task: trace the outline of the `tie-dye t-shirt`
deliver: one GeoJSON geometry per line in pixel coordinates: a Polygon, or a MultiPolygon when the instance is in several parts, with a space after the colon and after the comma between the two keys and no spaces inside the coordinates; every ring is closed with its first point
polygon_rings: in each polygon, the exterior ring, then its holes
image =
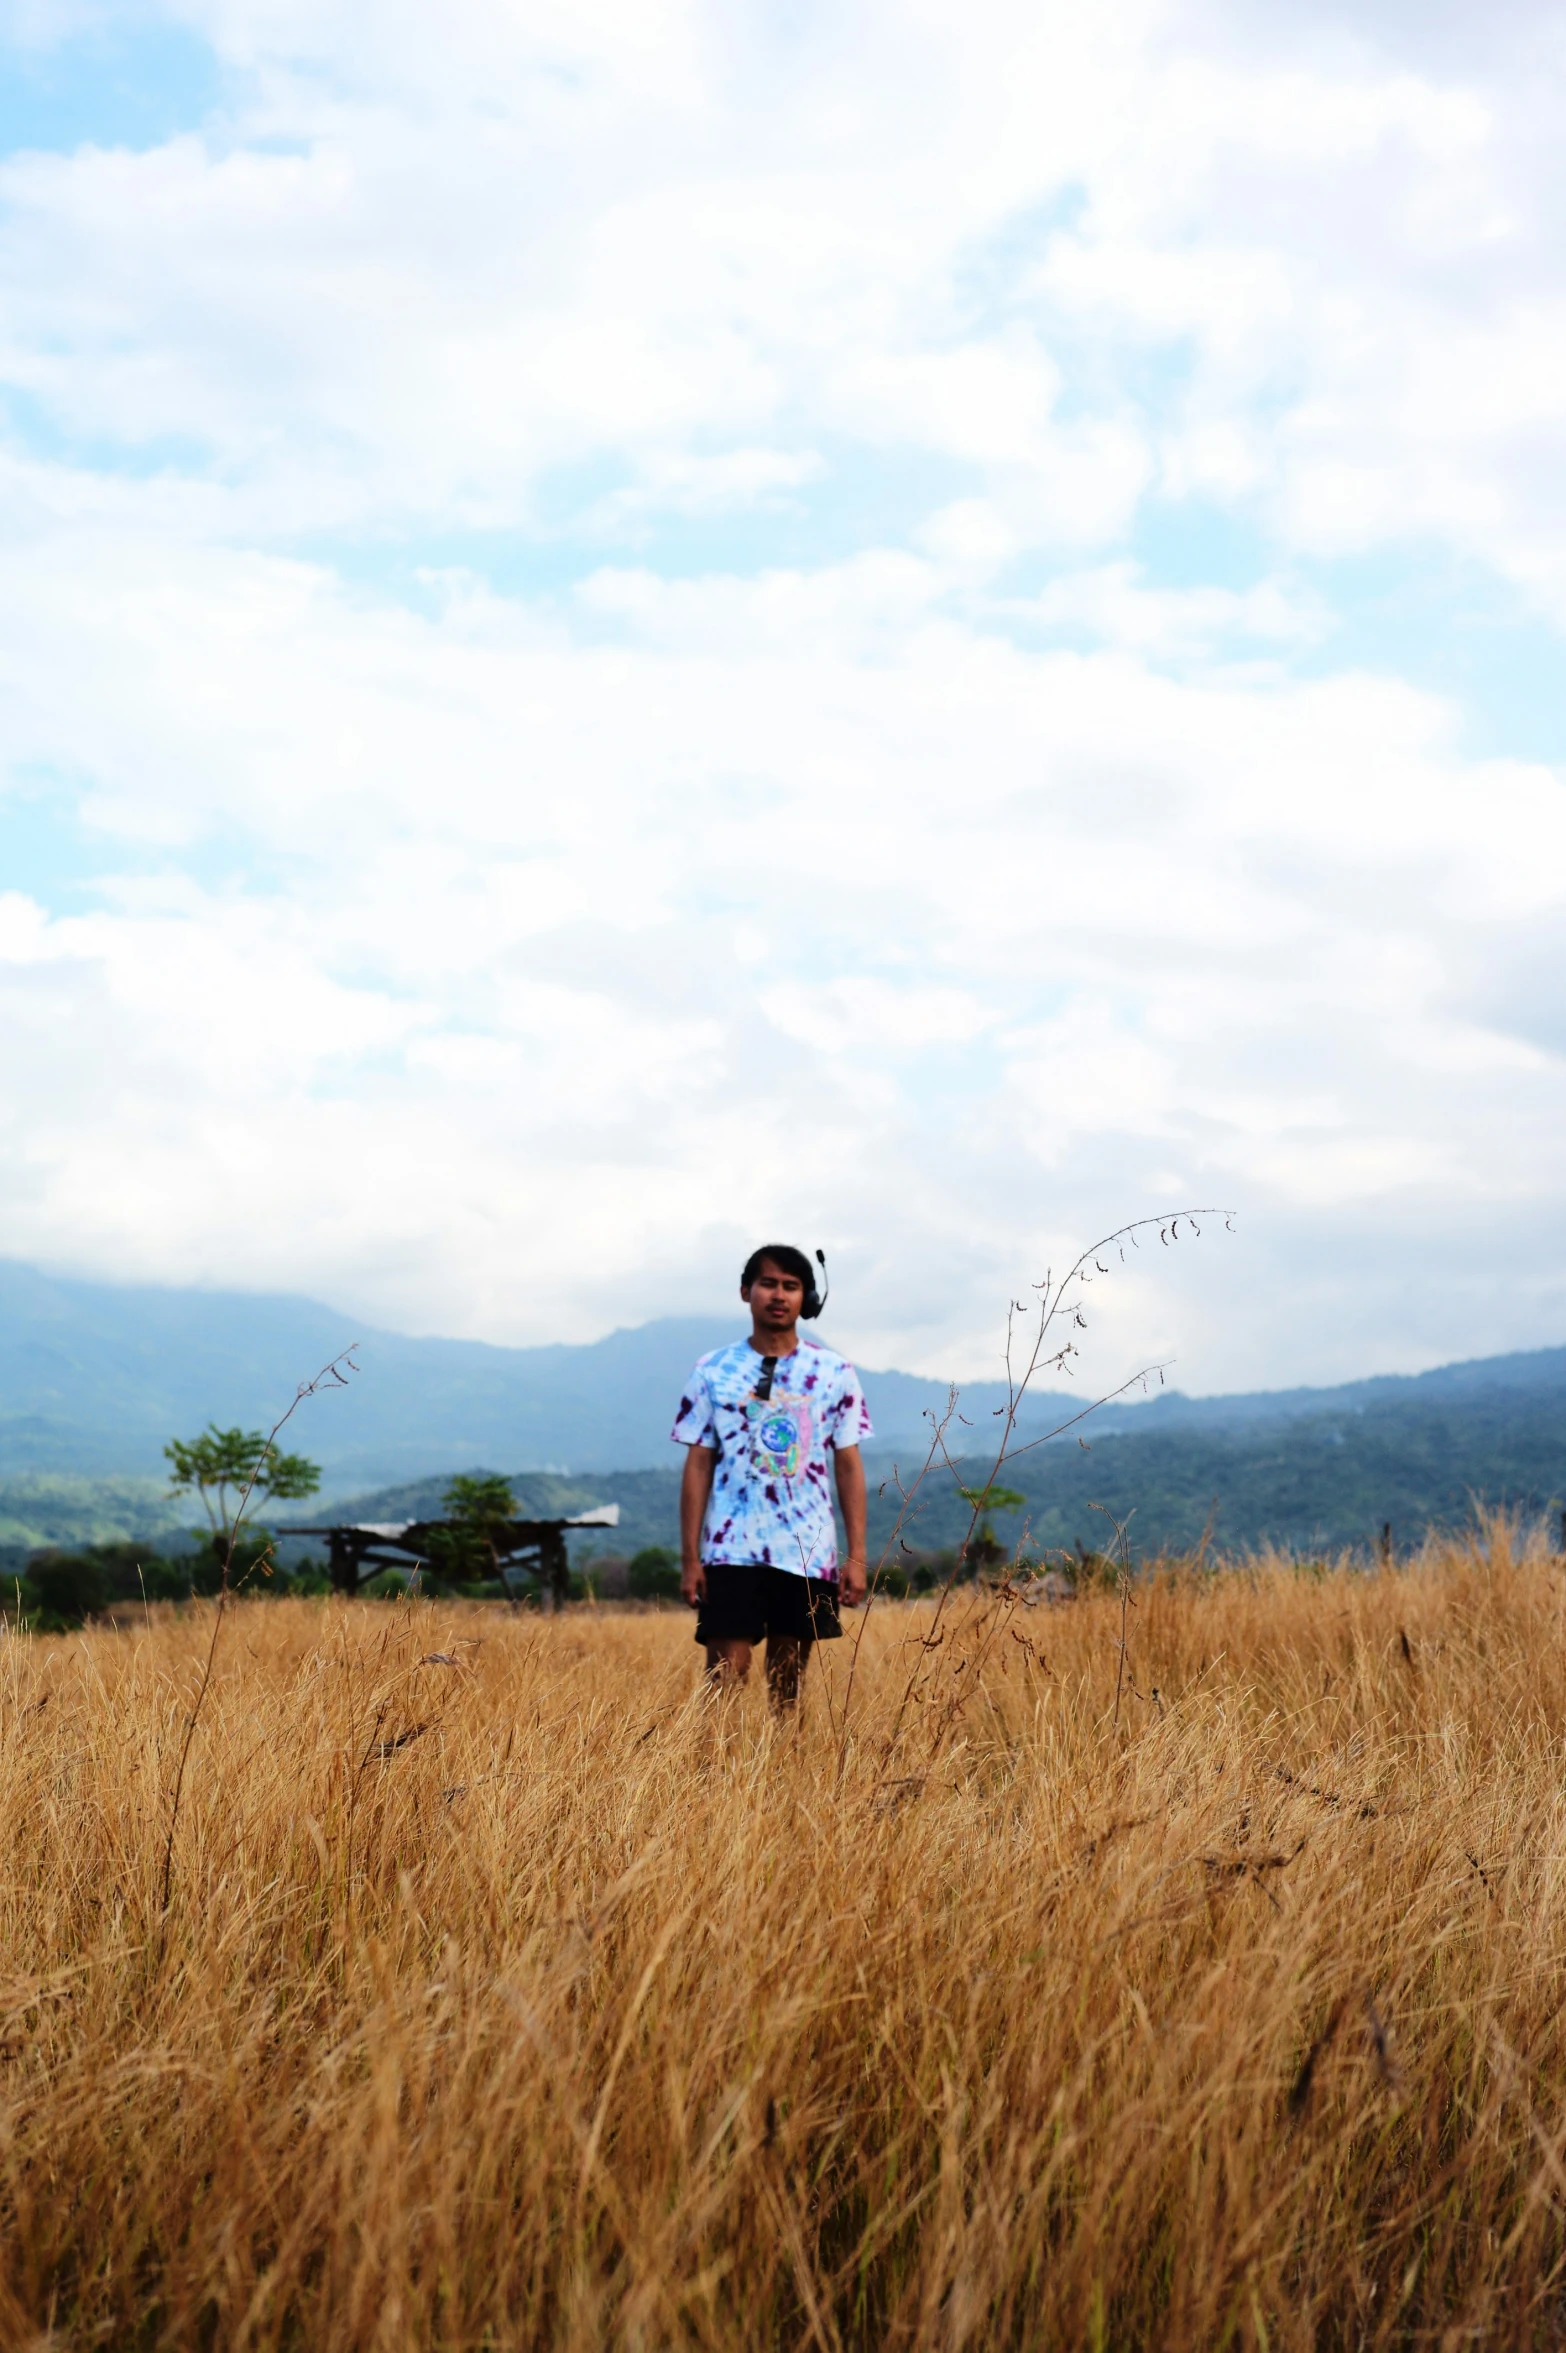
{"type": "Polygon", "coordinates": [[[700,1358],[686,1390],[671,1437],[676,1444],[713,1447],[718,1456],[699,1549],[703,1562],[768,1565],[820,1578],[838,1573],[829,1449],[856,1446],[874,1434],[854,1366],[823,1345],[803,1338],[795,1352],[776,1359],[770,1397],[762,1401],[754,1395],[763,1375],[763,1357],[747,1342],[734,1343],[700,1358]]]}

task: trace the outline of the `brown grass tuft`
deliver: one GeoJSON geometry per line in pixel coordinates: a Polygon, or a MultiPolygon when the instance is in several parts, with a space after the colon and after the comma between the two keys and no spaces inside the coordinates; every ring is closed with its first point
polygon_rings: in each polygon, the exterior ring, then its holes
{"type": "Polygon", "coordinates": [[[1167,1568],[1137,1590],[1115,1726],[1121,1608],[1111,1593],[1062,1609],[959,1596],[927,1651],[928,1607],[875,1606],[844,1723],[849,1642],[815,1668],[803,1729],[775,1731],[756,1691],[728,1704],[700,1694],[687,1618],[583,1611],[550,1622],[441,1606],[236,1604],[189,1758],[166,1935],[158,1885],[175,1761],[210,1627],[200,1609],[72,1638],[5,1639],[0,1982],[0,2344],[156,2348],[1107,2346],[1557,2344],[1566,2332],[1566,2097],[1560,1993],[1566,1950],[1566,1573],[1503,1521],[1395,1571],[1304,1576],[1270,1559],[1214,1576],[1167,1568]]]}

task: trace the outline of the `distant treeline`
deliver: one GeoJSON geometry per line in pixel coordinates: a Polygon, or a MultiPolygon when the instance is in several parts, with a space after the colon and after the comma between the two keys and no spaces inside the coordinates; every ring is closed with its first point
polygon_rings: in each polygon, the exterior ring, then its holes
{"type": "MultiPolygon", "coordinates": [[[[53,1548],[33,1552],[7,1575],[0,1591],[0,1609],[7,1619],[19,1618],[36,1631],[53,1631],[81,1624],[86,1618],[133,1612],[143,1606],[217,1594],[222,1580],[222,1562],[210,1546],[166,1557],[144,1544],[127,1541],[88,1546],[72,1551],[53,1548]]],[[[265,1545],[242,1538],[235,1549],[233,1585],[245,1593],[328,1593],[331,1587],[320,1562],[306,1562],[290,1573],[280,1572],[267,1560],[265,1545]]]]}
{"type": "MultiPolygon", "coordinates": [[[[222,1584],[222,1558],[211,1545],[166,1558],[134,1542],[89,1546],[73,1552],[50,1548],[33,1553],[7,1577],[0,1591],[0,1616],[40,1632],[60,1631],[93,1619],[134,1620],[142,1606],[216,1596],[222,1584]]],[[[586,1563],[571,1576],[566,1598],[578,1600],[600,1597],[674,1603],[680,1594],[678,1559],[672,1548],[651,1547],[630,1558],[586,1563]]],[[[334,1590],[324,1562],[312,1555],[283,1566],[267,1539],[242,1536],[236,1544],[231,1587],[242,1596],[259,1599],[324,1598],[334,1590]]],[[[538,1587],[481,1578],[446,1584],[421,1568],[417,1589],[427,1596],[534,1606],[545,1598],[538,1587]]],[[[410,1570],[384,1569],[359,1587],[362,1597],[399,1600],[409,1592],[410,1570]]]]}

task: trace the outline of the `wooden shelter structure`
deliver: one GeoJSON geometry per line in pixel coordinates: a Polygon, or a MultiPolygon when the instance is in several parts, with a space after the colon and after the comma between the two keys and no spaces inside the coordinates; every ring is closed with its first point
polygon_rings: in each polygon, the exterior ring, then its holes
{"type": "MultiPolygon", "coordinates": [[[[412,1571],[432,1564],[431,1539],[446,1531],[457,1532],[453,1523],[442,1521],[389,1522],[278,1527],[277,1535],[325,1537],[332,1586],[339,1591],[354,1593],[365,1578],[389,1566],[412,1571]]],[[[568,1595],[569,1570],[566,1531],[577,1528],[613,1528],[619,1524],[619,1504],[609,1504],[575,1516],[498,1522],[484,1532],[492,1542],[496,1567],[509,1591],[513,1570],[535,1578],[537,1590],[548,1590],[558,1608],[568,1595]]]]}

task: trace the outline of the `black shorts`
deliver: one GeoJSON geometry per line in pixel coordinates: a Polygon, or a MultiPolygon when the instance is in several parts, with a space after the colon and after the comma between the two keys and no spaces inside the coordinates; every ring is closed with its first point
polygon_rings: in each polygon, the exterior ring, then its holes
{"type": "Polygon", "coordinates": [[[694,1639],[703,1646],[730,1639],[756,1644],[764,1637],[795,1640],[808,1648],[814,1641],[836,1639],[841,1635],[838,1580],[805,1576],[768,1565],[715,1563],[704,1565],[706,1595],[700,1606],[694,1639]]]}

